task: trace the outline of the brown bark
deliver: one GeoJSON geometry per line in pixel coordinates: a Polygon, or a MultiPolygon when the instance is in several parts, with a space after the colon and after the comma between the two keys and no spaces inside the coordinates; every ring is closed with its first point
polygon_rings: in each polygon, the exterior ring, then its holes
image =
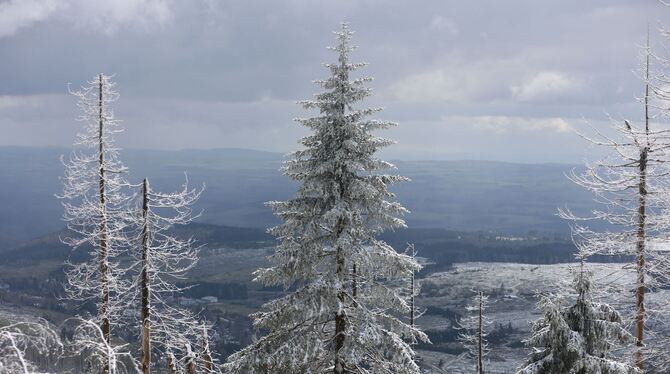
{"type": "Polygon", "coordinates": [[[186,361],[186,374],[197,374],[197,369],[194,355],[192,351],[189,343],[186,343],[187,360],[186,361]]]}
{"type": "Polygon", "coordinates": [[[644,303],[645,295],[645,231],[646,205],[646,174],[647,154],[645,148],[640,157],[640,164],[639,169],[640,173],[639,190],[638,223],[637,238],[637,279],[636,302],[636,347],[635,360],[637,368],[644,369],[644,361],[642,353],[645,323],[645,307],[644,303]]]}
{"type": "MultiPolygon", "coordinates": [[[[335,323],[335,331],[334,374],[344,374],[347,366],[340,356],[340,350],[344,347],[346,326],[346,317],[343,309],[346,301],[346,292],[343,287],[338,292],[338,298],[340,309],[336,312],[335,323]]],[[[340,283],[340,288],[343,281],[346,277],[346,270],[343,249],[337,244],[336,253],[336,274],[340,283]]],[[[335,239],[336,243],[344,229],[345,222],[341,217],[337,224],[335,239]]],[[[340,177],[339,184],[339,198],[343,199],[345,195],[345,182],[342,178],[343,173],[339,173],[340,177]]],[[[344,74],[343,80],[348,79],[345,67],[345,59],[342,54],[340,58],[341,70],[341,74],[344,74]]],[[[340,119],[344,118],[346,108],[343,102],[338,105],[340,119]]],[[[341,86],[340,90],[345,90],[341,86]]]]}
{"type": "Polygon", "coordinates": [[[209,340],[207,332],[207,327],[203,322],[202,329],[202,340],[203,350],[202,354],[203,354],[204,367],[207,373],[213,373],[213,360],[209,346],[209,340]]]}
{"type": "MultiPolygon", "coordinates": [[[[109,300],[109,285],[108,262],[108,232],[106,214],[105,180],[104,155],[104,148],[103,91],[103,84],[102,73],[99,76],[99,93],[98,97],[99,123],[98,140],[99,144],[99,198],[101,211],[100,224],[100,235],[99,252],[98,256],[101,285],[101,303],[100,307],[101,327],[104,339],[108,344],[110,341],[109,300]]],[[[103,369],[103,373],[109,372],[109,363],[107,362],[103,369]]]]}
{"type": "MultiPolygon", "coordinates": [[[[337,295],[341,308],[336,314],[335,321],[335,348],[334,371],[335,374],[341,374],[345,373],[345,364],[340,357],[340,351],[344,346],[345,339],[346,321],[344,312],[342,309],[346,300],[346,294],[344,290],[341,290],[337,295]]],[[[337,274],[340,279],[342,279],[345,267],[345,262],[341,247],[338,246],[336,255],[337,267],[337,274]]]]}
{"type": "MultiPolygon", "coordinates": [[[[645,320],[646,314],[644,302],[646,285],[645,284],[645,267],[646,257],[645,250],[646,234],[645,230],[646,218],[646,206],[647,184],[646,180],[648,155],[649,150],[648,145],[648,139],[645,139],[645,147],[640,151],[639,166],[639,179],[638,192],[639,196],[638,215],[637,242],[636,248],[637,256],[636,266],[637,274],[636,307],[636,339],[635,364],[640,370],[644,370],[644,359],[642,350],[644,345],[644,338],[645,320]]],[[[647,137],[649,133],[649,114],[648,110],[649,88],[649,54],[647,50],[646,60],[645,77],[647,80],[645,87],[645,95],[644,99],[645,109],[645,128],[647,137]]],[[[647,38],[647,48],[649,48],[649,41],[647,38]]]]}
{"type": "Polygon", "coordinates": [[[357,266],[354,262],[353,266],[352,273],[352,295],[354,299],[357,297],[357,266]]]}
{"type": "Polygon", "coordinates": [[[143,181],[143,199],[142,212],[143,216],[142,239],[142,261],[141,284],[141,305],[142,337],[142,374],[150,374],[151,356],[151,344],[150,337],[151,333],[150,316],[150,292],[148,268],[149,256],[149,241],[148,212],[148,181],[145,177],[143,181]]]}
{"type": "Polygon", "coordinates": [[[168,350],[167,357],[167,363],[168,373],[171,374],[178,374],[178,371],[176,365],[176,360],[172,352],[168,350]]]}

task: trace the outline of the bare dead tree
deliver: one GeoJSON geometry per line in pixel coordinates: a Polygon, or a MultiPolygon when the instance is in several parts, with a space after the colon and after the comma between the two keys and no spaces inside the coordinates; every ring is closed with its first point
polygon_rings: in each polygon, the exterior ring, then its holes
{"type": "Polygon", "coordinates": [[[596,138],[580,134],[588,143],[610,150],[606,158],[592,163],[587,163],[584,173],[577,173],[573,170],[567,177],[575,183],[594,193],[596,202],[601,205],[587,216],[574,215],[569,209],[559,209],[559,215],[572,222],[573,237],[582,258],[597,255],[631,256],[635,259],[632,268],[635,274],[634,297],[635,303],[633,321],[636,340],[634,354],[635,365],[642,371],[645,366],[644,352],[650,330],[645,326],[650,317],[662,315],[667,308],[659,306],[650,311],[646,298],[649,289],[667,282],[670,268],[666,256],[649,245],[658,239],[667,226],[663,211],[667,205],[666,187],[667,171],[665,164],[670,143],[670,130],[653,121],[664,110],[658,105],[663,99],[663,92],[658,85],[660,75],[652,73],[651,64],[657,58],[652,52],[648,36],[646,45],[642,50],[642,68],[640,77],[644,83],[644,95],[639,100],[643,106],[643,117],[640,125],[636,126],[628,119],[614,126],[617,136],[609,136],[596,130],[596,138]],[[589,225],[589,221],[601,221],[609,228],[599,231],[593,230],[589,225]]]}
{"type": "Polygon", "coordinates": [[[109,343],[113,324],[118,326],[124,306],[127,287],[125,272],[118,259],[126,253],[128,240],[126,235],[129,219],[129,196],[123,191],[127,184],[123,176],[127,170],[119,160],[119,150],[114,143],[114,135],[122,131],[110,105],[119,98],[112,77],[100,74],[84,87],[71,93],[78,98],[78,106],[82,113],[78,120],[85,122],[84,131],[78,134],[75,145],[78,149],[72,152],[68,161],[64,161],[65,173],[62,178],[63,192],[58,197],[63,200],[64,216],[72,235],[61,240],[73,248],[90,248],[90,260],[76,264],[68,263],[66,291],[69,298],[84,304],[90,301],[96,302],[98,311],[96,316],[105,340],[109,343]]]}
{"type": "Polygon", "coordinates": [[[202,326],[202,332],[200,344],[201,344],[201,355],[204,369],[205,373],[214,373],[214,360],[210,349],[209,342],[208,330],[207,326],[203,321],[202,326]]]}
{"type": "MultiPolygon", "coordinates": [[[[139,269],[138,289],[141,306],[140,321],[141,327],[142,369],[144,374],[150,374],[152,349],[156,349],[162,352],[183,356],[185,347],[197,342],[202,330],[194,315],[190,311],[167,302],[169,298],[184,291],[176,282],[186,279],[187,272],[197,264],[199,249],[192,239],[180,239],[170,230],[176,225],[184,225],[189,223],[196,217],[192,213],[191,206],[199,197],[203,189],[189,189],[187,179],[180,191],[168,194],[155,191],[151,188],[149,180],[145,178],[142,184],[140,208],[136,211],[141,212],[136,219],[141,230],[139,240],[141,244],[141,253],[134,267],[139,269]]],[[[178,365],[178,361],[172,360],[172,365],[178,365]]],[[[205,366],[204,362],[198,361],[198,365],[205,366]]]]}
{"type": "Polygon", "coordinates": [[[482,291],[477,291],[476,295],[472,304],[466,307],[466,316],[459,321],[459,328],[461,331],[458,338],[466,348],[465,357],[475,362],[475,373],[480,374],[484,374],[484,358],[489,352],[488,344],[486,339],[490,322],[484,314],[488,304],[488,297],[484,295],[482,291]]]}

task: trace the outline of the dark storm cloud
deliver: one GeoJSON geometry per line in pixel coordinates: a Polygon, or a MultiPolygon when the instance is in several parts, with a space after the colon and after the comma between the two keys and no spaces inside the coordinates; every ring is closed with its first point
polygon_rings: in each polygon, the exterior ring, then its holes
{"type": "Polygon", "coordinates": [[[129,130],[119,139],[123,146],[156,148],[243,147],[284,151],[295,148],[296,138],[304,132],[291,122],[292,117],[304,115],[294,101],[310,97],[315,88],[311,81],[326,74],[320,63],[334,59],[325,46],[333,42],[331,33],[345,17],[355,31],[356,58],[371,63],[364,73],[375,76],[375,95],[369,104],[386,106],[383,116],[402,124],[387,134],[401,143],[389,152],[392,157],[469,158],[493,158],[522,161],[577,161],[582,155],[569,149],[583,146],[570,130],[583,126],[583,118],[602,125],[605,110],[615,116],[640,117],[633,97],[641,91],[641,84],[632,73],[648,22],[654,28],[670,18],[670,10],[653,1],[507,1],[503,2],[389,1],[206,1],[116,0],[96,6],[85,0],[0,1],[0,116],[1,144],[40,145],[69,145],[79,124],[72,120],[76,114],[72,99],[63,96],[68,81],[77,86],[100,71],[115,73],[122,96],[116,110],[129,130]]]}

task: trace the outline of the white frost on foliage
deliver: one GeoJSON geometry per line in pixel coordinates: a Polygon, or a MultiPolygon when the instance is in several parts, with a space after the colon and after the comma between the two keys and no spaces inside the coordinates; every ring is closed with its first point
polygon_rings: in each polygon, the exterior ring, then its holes
{"type": "Polygon", "coordinates": [[[464,346],[467,349],[463,356],[473,363],[477,374],[485,372],[484,364],[484,360],[490,351],[487,340],[488,333],[491,323],[490,319],[486,317],[486,311],[488,307],[488,298],[480,290],[473,299],[472,303],[466,307],[466,316],[459,321],[459,334],[458,339],[464,346]]]}
{"type": "MultiPolygon", "coordinates": [[[[199,261],[199,248],[192,238],[178,238],[172,230],[175,226],[189,224],[196,216],[192,211],[192,206],[200,196],[204,188],[198,189],[190,189],[187,178],[181,190],[171,193],[162,193],[151,188],[149,181],[145,178],[146,194],[146,213],[143,209],[142,193],[137,193],[140,197],[137,201],[133,226],[139,229],[138,236],[135,240],[137,247],[143,249],[134,251],[135,262],[132,267],[135,280],[132,288],[136,291],[133,304],[141,306],[142,290],[141,280],[145,272],[148,279],[150,339],[154,350],[159,358],[151,361],[167,361],[168,352],[177,357],[187,357],[187,348],[198,345],[204,326],[199,323],[195,315],[187,309],[169,303],[168,299],[179,295],[185,290],[176,282],[185,281],[188,273],[199,261]],[[145,259],[142,252],[145,245],[147,250],[145,259]]],[[[201,369],[204,365],[204,361],[199,359],[195,362],[201,369]]],[[[181,361],[174,361],[177,368],[185,364],[181,361]]],[[[138,320],[138,332],[144,321],[138,320]]]]}
{"type": "Polygon", "coordinates": [[[106,341],[104,334],[97,321],[84,319],[78,317],[69,319],[64,322],[64,326],[72,325],[73,333],[72,341],[68,345],[68,350],[70,355],[75,356],[79,355],[83,357],[87,366],[91,372],[98,372],[103,373],[106,369],[109,374],[133,374],[141,372],[136,360],[130,353],[129,344],[114,345],[106,341]]]}
{"type": "Polygon", "coordinates": [[[566,208],[559,210],[559,215],[571,222],[573,237],[581,258],[593,256],[613,256],[629,258],[631,265],[625,269],[636,274],[634,284],[626,284],[619,292],[628,294],[633,313],[626,313],[626,324],[633,325],[638,339],[635,355],[638,364],[652,370],[662,370],[670,364],[670,343],[666,319],[670,308],[670,300],[659,295],[656,290],[670,286],[670,257],[660,244],[668,239],[670,204],[667,179],[669,170],[670,131],[667,122],[668,111],[667,106],[670,95],[665,74],[652,66],[659,60],[648,45],[642,49],[641,79],[645,87],[644,95],[639,98],[642,119],[639,124],[626,120],[614,125],[615,134],[610,136],[597,131],[594,137],[580,135],[591,144],[607,151],[607,156],[594,162],[588,162],[582,172],[573,171],[567,176],[578,185],[591,192],[599,205],[587,214],[575,214],[566,208]]]}
{"type": "Polygon", "coordinates": [[[131,242],[129,235],[131,219],[130,204],[132,197],[125,189],[128,185],[124,177],[127,170],[120,161],[118,155],[119,150],[114,143],[114,135],[122,131],[111,107],[118,97],[112,77],[100,74],[85,87],[71,93],[78,98],[78,104],[81,114],[78,120],[84,122],[84,130],[77,135],[76,150],[72,152],[68,160],[63,160],[66,172],[62,178],[63,192],[59,197],[64,208],[64,217],[71,235],[61,240],[75,250],[84,249],[89,251],[89,258],[83,263],[66,263],[67,281],[65,287],[68,297],[82,305],[89,302],[96,302],[98,313],[94,316],[102,328],[108,320],[110,331],[127,325],[122,321],[123,313],[128,308],[130,283],[126,276],[128,270],[121,265],[121,257],[125,255],[131,242]]]}
{"type": "Polygon", "coordinates": [[[389,185],[407,180],[401,176],[379,173],[394,166],[374,157],[376,151],[394,142],[372,135],[373,130],[389,128],[393,123],[368,119],[377,109],[358,109],[354,105],[372,93],[365,85],[371,78],[350,78],[351,73],[366,64],[349,62],[351,31],[344,23],[342,29],[337,33],[338,45],[332,49],[338,54],[338,62],[324,65],[330,70],[331,77],[316,82],[325,90],[310,101],[301,102],[305,108],[319,110],[318,116],[296,119],[313,132],[301,140],[303,147],[281,168],[286,176],[301,183],[296,196],[289,200],[268,203],[284,222],[270,230],[280,241],[271,259],[272,267],[256,271],[256,280],[267,285],[281,285],[292,291],[287,296],[266,303],[260,312],[253,314],[255,328],[266,334],[248,347],[230,357],[224,368],[232,373],[319,373],[341,369],[349,373],[419,373],[412,347],[407,343],[417,339],[427,341],[426,335],[403,321],[399,316],[409,313],[406,290],[396,284],[405,285],[420,265],[411,257],[397,252],[386,243],[375,237],[385,230],[406,226],[400,216],[407,212],[387,189],[389,185]],[[345,322],[343,334],[335,336],[336,315],[343,316],[345,322]],[[336,341],[343,338],[341,349],[336,350],[336,341]]]}
{"type": "Polygon", "coordinates": [[[630,374],[639,373],[638,369],[613,357],[610,352],[619,345],[629,343],[634,340],[622,324],[621,316],[613,308],[606,304],[593,302],[591,292],[591,274],[582,267],[575,275],[574,286],[577,295],[574,304],[568,307],[561,307],[560,303],[566,295],[555,297],[543,296],[538,304],[545,317],[533,323],[531,337],[527,342],[529,346],[533,347],[533,351],[524,366],[519,369],[518,374],[598,373],[607,374],[630,374]]]}
{"type": "Polygon", "coordinates": [[[47,321],[40,319],[36,321],[30,321],[13,322],[0,328],[0,373],[38,374],[38,370],[37,366],[26,358],[26,354],[27,350],[31,349],[44,359],[48,357],[59,357],[63,350],[63,346],[57,333],[52,329],[47,321]]]}

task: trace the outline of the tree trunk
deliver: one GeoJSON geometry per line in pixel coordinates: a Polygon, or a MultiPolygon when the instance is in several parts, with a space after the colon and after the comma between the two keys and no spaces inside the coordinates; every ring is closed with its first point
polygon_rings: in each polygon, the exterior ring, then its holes
{"type": "Polygon", "coordinates": [[[202,324],[203,353],[203,357],[204,367],[207,373],[213,373],[213,360],[209,346],[209,340],[205,323],[202,324]]]}
{"type": "Polygon", "coordinates": [[[642,351],[644,335],[645,321],[645,307],[644,302],[646,285],[645,284],[645,260],[645,244],[646,238],[645,231],[646,209],[646,194],[647,196],[646,183],[647,148],[644,148],[640,156],[639,165],[640,178],[639,181],[639,197],[638,218],[637,241],[637,279],[636,302],[636,347],[635,358],[636,366],[642,370],[644,369],[644,361],[642,351]]]}
{"type": "Polygon", "coordinates": [[[410,306],[410,327],[414,328],[415,316],[415,296],[414,298],[415,290],[415,278],[414,271],[412,271],[411,278],[410,293],[411,291],[410,306]]]}
{"type": "Polygon", "coordinates": [[[636,309],[635,319],[636,329],[636,340],[635,344],[637,348],[635,352],[635,364],[640,370],[644,369],[644,360],[642,356],[642,348],[644,344],[644,330],[645,310],[644,306],[645,286],[645,230],[646,208],[647,185],[646,181],[647,173],[647,149],[645,148],[640,155],[640,180],[638,188],[639,196],[637,239],[637,282],[636,301],[635,305],[636,309]]]}
{"type": "Polygon", "coordinates": [[[168,351],[167,356],[167,363],[168,373],[171,374],[178,374],[178,371],[176,365],[176,360],[173,353],[170,351],[168,351]]]}
{"type": "Polygon", "coordinates": [[[141,284],[141,303],[142,339],[142,374],[150,374],[151,357],[150,324],[150,289],[148,269],[149,263],[149,244],[148,209],[148,181],[145,177],[143,181],[143,197],[142,212],[143,216],[142,239],[142,261],[141,284]]]}
{"type": "Polygon", "coordinates": [[[354,262],[352,272],[353,272],[352,277],[352,295],[354,299],[357,297],[357,266],[354,262]]]}
{"type": "MultiPolygon", "coordinates": [[[[639,182],[638,191],[639,195],[638,218],[637,241],[637,279],[636,302],[636,341],[635,362],[637,367],[642,371],[644,370],[643,345],[645,322],[645,307],[644,303],[645,293],[645,263],[646,259],[645,250],[646,235],[645,231],[646,211],[646,197],[647,193],[646,178],[648,154],[648,139],[645,139],[647,142],[640,153],[639,166],[639,182]]],[[[649,51],[647,51],[646,60],[645,76],[646,80],[644,101],[645,109],[645,130],[648,137],[649,132],[649,105],[648,101],[649,97],[649,51]]],[[[647,48],[649,48],[649,38],[647,35],[647,48]]]]}
{"type": "MultiPolygon", "coordinates": [[[[99,266],[101,285],[101,303],[100,308],[101,328],[105,342],[110,343],[109,300],[108,248],[107,247],[108,233],[106,211],[105,182],[104,153],[104,139],[103,135],[104,131],[103,108],[103,84],[102,73],[99,76],[99,93],[98,97],[99,125],[98,139],[99,145],[99,197],[101,213],[100,224],[99,266]]],[[[103,373],[109,373],[109,357],[106,364],[103,369],[103,373]]]]}
{"type": "MultiPolygon", "coordinates": [[[[340,350],[343,348],[345,340],[345,335],[346,323],[344,310],[343,310],[346,299],[346,294],[344,290],[340,290],[338,294],[338,298],[340,306],[340,310],[337,311],[335,319],[335,343],[334,374],[341,374],[345,373],[345,365],[340,356],[340,350]]],[[[345,267],[345,262],[341,247],[338,246],[336,255],[337,269],[337,274],[339,279],[342,279],[345,267]]]]}
{"type": "MultiPolygon", "coordinates": [[[[336,253],[336,275],[340,284],[340,289],[338,293],[339,309],[336,313],[335,322],[335,331],[334,374],[345,374],[346,366],[340,355],[340,351],[344,346],[345,341],[346,319],[344,309],[344,305],[346,301],[346,292],[342,285],[346,277],[346,273],[345,261],[343,249],[337,244],[336,253]]],[[[344,229],[345,222],[340,218],[337,224],[335,240],[337,242],[344,229]]],[[[343,173],[339,173],[340,177],[339,184],[339,198],[343,199],[345,195],[345,182],[342,178],[343,173]]],[[[338,105],[338,110],[342,120],[344,119],[346,109],[343,102],[338,105]]],[[[342,72],[346,75],[345,60],[341,54],[340,59],[342,72]]],[[[339,90],[344,91],[344,88],[340,86],[339,90]]]]}
{"type": "MultiPolygon", "coordinates": [[[[335,320],[335,331],[334,340],[335,344],[334,357],[334,374],[341,374],[345,373],[345,364],[340,355],[340,351],[344,346],[345,341],[346,319],[344,309],[344,305],[346,301],[346,291],[342,286],[346,277],[345,271],[346,271],[344,254],[341,246],[337,245],[336,252],[336,275],[340,284],[338,294],[339,309],[336,313],[335,320]]],[[[335,232],[335,243],[338,239],[344,230],[344,222],[341,217],[338,221],[335,232]]],[[[343,190],[342,186],[340,192],[342,198],[343,190]]]]}
{"type": "Polygon", "coordinates": [[[197,374],[197,369],[194,355],[191,349],[191,347],[189,343],[187,341],[186,346],[187,357],[185,367],[186,365],[186,374],[197,374]]]}
{"type": "Polygon", "coordinates": [[[478,365],[477,363],[478,369],[478,374],[484,374],[483,365],[483,292],[480,291],[479,296],[479,304],[478,327],[478,365]]]}

